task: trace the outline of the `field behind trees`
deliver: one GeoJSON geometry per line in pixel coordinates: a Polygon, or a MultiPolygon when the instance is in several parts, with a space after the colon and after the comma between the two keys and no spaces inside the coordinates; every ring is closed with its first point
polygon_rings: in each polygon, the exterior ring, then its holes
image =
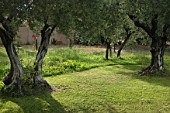
{"type": "MultiPolygon", "coordinates": [[[[123,51],[121,58],[116,58],[116,55],[115,55],[107,61],[104,57],[105,51],[102,47],[85,47],[77,46],[71,49],[63,47],[50,47],[47,55],[44,61],[42,74],[47,82],[52,86],[53,90],[51,91],[44,89],[44,91],[38,91],[41,89],[34,89],[27,90],[26,94],[22,97],[16,97],[11,94],[4,96],[1,91],[0,102],[0,113],[62,113],[66,112],[77,113],[77,112],[84,113],[107,113],[105,112],[112,113],[123,112],[132,113],[136,112],[140,113],[155,113],[159,112],[168,113],[170,112],[170,86],[169,82],[170,78],[169,74],[170,70],[170,59],[169,55],[170,55],[168,48],[165,57],[165,66],[166,70],[163,72],[159,72],[145,76],[139,76],[138,73],[143,68],[150,64],[150,53],[146,47],[136,47],[136,49],[127,49],[123,51]]],[[[31,47],[23,47],[17,50],[17,51],[21,60],[25,74],[29,76],[30,72],[33,68],[33,63],[36,53],[31,47]]],[[[0,47],[0,77],[1,81],[9,70],[9,62],[7,56],[3,47],[0,47]]],[[[0,81],[0,88],[3,88],[3,83],[0,81]]]]}

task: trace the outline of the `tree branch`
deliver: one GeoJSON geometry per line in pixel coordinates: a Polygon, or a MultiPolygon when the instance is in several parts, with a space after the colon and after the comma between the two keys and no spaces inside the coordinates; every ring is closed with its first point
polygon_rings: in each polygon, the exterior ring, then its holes
{"type": "Polygon", "coordinates": [[[2,16],[2,13],[0,16],[0,23],[2,23],[5,18],[2,16]]]}
{"type": "Polygon", "coordinates": [[[158,15],[156,14],[153,18],[151,22],[152,28],[151,27],[152,34],[155,34],[158,26],[158,20],[157,22],[158,15]]]}
{"type": "Polygon", "coordinates": [[[53,25],[51,30],[51,34],[53,32],[56,27],[56,25],[53,25]]]}
{"type": "Polygon", "coordinates": [[[163,27],[163,33],[164,35],[167,31],[169,27],[170,29],[170,25],[165,24],[163,27]]]}
{"type": "Polygon", "coordinates": [[[47,20],[44,21],[44,26],[42,30],[41,31],[41,36],[43,39],[43,35],[44,37],[46,30],[51,26],[47,24],[47,20]]]}
{"type": "Polygon", "coordinates": [[[136,16],[128,14],[129,18],[133,21],[136,26],[141,28],[151,37],[153,37],[153,35],[151,31],[151,28],[147,25],[146,24],[139,21],[136,16]]]}
{"type": "Polygon", "coordinates": [[[170,27],[170,25],[165,24],[163,27],[163,32],[162,30],[163,34],[162,35],[165,40],[167,39],[167,31],[170,27]]]}

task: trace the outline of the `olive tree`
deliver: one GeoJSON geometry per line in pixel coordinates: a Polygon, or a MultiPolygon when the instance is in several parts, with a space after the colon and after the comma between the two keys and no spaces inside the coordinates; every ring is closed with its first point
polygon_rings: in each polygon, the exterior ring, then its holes
{"type": "Polygon", "coordinates": [[[59,11],[56,15],[56,12],[60,10],[59,8],[61,8],[58,6],[63,5],[59,3],[59,0],[43,0],[43,2],[40,0],[34,0],[32,3],[31,7],[28,12],[27,17],[27,21],[29,25],[30,28],[38,34],[40,34],[41,38],[41,42],[39,47],[38,50],[35,60],[34,65],[34,70],[33,75],[34,85],[36,85],[38,83],[42,84],[46,87],[51,89],[51,87],[43,78],[42,73],[42,69],[43,61],[47,53],[50,40],[50,38],[53,32],[58,24],[56,21],[58,19],[59,15],[60,12],[59,11]]]}
{"type": "Polygon", "coordinates": [[[14,38],[16,37],[16,33],[19,27],[22,23],[25,18],[25,13],[30,6],[31,5],[31,1],[27,0],[1,0],[0,3],[0,36],[3,44],[6,50],[8,57],[10,61],[10,70],[8,75],[3,79],[3,83],[5,84],[5,89],[16,87],[21,95],[21,87],[20,78],[25,75],[24,74],[19,58],[17,54],[15,46],[13,42],[14,38]]]}
{"type": "Polygon", "coordinates": [[[167,42],[168,37],[167,33],[170,26],[170,20],[169,16],[170,12],[170,1],[168,0],[149,0],[151,1],[145,0],[128,0],[127,9],[127,14],[132,21],[133,21],[135,26],[142,28],[148,35],[151,39],[152,41],[150,46],[151,58],[151,62],[150,66],[143,70],[142,74],[153,72],[157,71],[164,70],[164,53],[166,45],[166,40],[167,42]]]}
{"type": "Polygon", "coordinates": [[[48,46],[49,44],[50,38],[54,30],[56,29],[56,31],[63,33],[69,37],[72,37],[75,33],[77,31],[81,31],[85,29],[86,22],[89,22],[90,18],[88,17],[92,15],[92,13],[88,11],[93,10],[92,4],[95,4],[95,2],[86,1],[80,0],[43,0],[43,2],[40,0],[34,0],[28,12],[27,19],[29,25],[32,30],[37,31],[39,30],[39,34],[41,34],[41,41],[36,58],[34,64],[34,83],[38,82],[43,84],[48,87],[51,88],[49,84],[43,79],[42,74],[42,70],[43,60],[48,50],[48,46]]]}
{"type": "Polygon", "coordinates": [[[91,38],[95,39],[97,41],[102,39],[106,43],[104,43],[106,47],[106,59],[108,59],[109,53],[109,49],[112,50],[111,44],[116,40],[116,36],[118,26],[120,26],[122,17],[123,15],[121,12],[121,1],[115,0],[107,0],[103,1],[99,0],[94,0],[96,1],[91,1],[87,2],[87,1],[82,2],[79,6],[84,7],[84,10],[80,10],[79,17],[78,19],[80,20],[78,26],[79,24],[79,28],[78,30],[84,33],[81,33],[84,38],[86,38],[85,42],[86,40],[91,41],[91,38]],[[82,11],[84,12],[81,12],[82,11]]]}

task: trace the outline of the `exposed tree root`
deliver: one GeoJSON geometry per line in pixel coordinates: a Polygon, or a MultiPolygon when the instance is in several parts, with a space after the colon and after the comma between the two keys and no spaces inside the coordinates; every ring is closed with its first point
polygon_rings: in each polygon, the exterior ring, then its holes
{"type": "Polygon", "coordinates": [[[146,75],[155,73],[159,71],[161,71],[155,66],[148,66],[148,67],[144,69],[140,72],[139,71],[139,75],[143,76],[146,75]]]}
{"type": "Polygon", "coordinates": [[[17,75],[15,76],[11,77],[13,78],[7,79],[5,78],[3,81],[5,85],[2,89],[3,94],[4,92],[8,92],[9,94],[13,94],[10,96],[14,96],[15,94],[19,96],[22,96],[23,94],[21,88],[21,83],[20,79],[17,75]],[[10,79],[10,83],[9,81],[10,79]]]}
{"type": "Polygon", "coordinates": [[[52,90],[52,88],[46,80],[42,80],[44,81],[37,81],[33,83],[33,88],[37,87],[38,86],[42,86],[47,89],[52,90]]]}
{"type": "Polygon", "coordinates": [[[40,85],[50,90],[52,90],[52,89],[48,82],[42,78],[42,75],[38,75],[38,72],[35,71],[33,74],[32,79],[33,77],[33,87],[32,85],[33,88],[37,86],[38,85],[39,86],[40,85]]]}
{"type": "Polygon", "coordinates": [[[20,79],[14,78],[11,79],[13,80],[9,85],[5,85],[1,90],[2,94],[5,96],[19,97],[29,95],[43,94],[41,93],[45,91],[48,92],[46,91],[50,92],[49,91],[51,92],[52,91],[52,87],[48,84],[48,82],[44,80],[42,81],[38,81],[37,79],[35,83],[33,80],[33,77],[29,76],[26,76],[22,77],[20,79]]]}
{"type": "Polygon", "coordinates": [[[10,85],[12,82],[12,78],[8,76],[7,76],[3,79],[3,83],[6,85],[10,85]]]}

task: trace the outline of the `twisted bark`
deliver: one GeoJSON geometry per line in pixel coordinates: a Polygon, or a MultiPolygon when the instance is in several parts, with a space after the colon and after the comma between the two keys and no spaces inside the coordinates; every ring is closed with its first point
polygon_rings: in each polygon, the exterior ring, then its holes
{"type": "Polygon", "coordinates": [[[46,87],[50,89],[51,89],[51,86],[43,79],[42,74],[42,68],[43,60],[48,50],[48,47],[51,35],[54,30],[56,26],[55,25],[51,27],[47,24],[45,22],[45,25],[41,31],[41,36],[42,40],[41,38],[41,43],[39,47],[38,52],[36,56],[36,59],[34,63],[35,66],[34,71],[34,85],[36,84],[36,80],[37,81],[42,84],[46,87]]]}
{"type": "Polygon", "coordinates": [[[3,83],[5,84],[5,89],[6,89],[10,88],[14,86],[19,92],[21,94],[22,94],[21,87],[20,79],[24,74],[21,64],[16,51],[14,44],[13,45],[14,34],[10,26],[10,20],[8,19],[6,19],[1,16],[0,23],[1,21],[2,27],[0,29],[0,36],[2,40],[2,42],[6,50],[8,57],[10,61],[10,71],[8,75],[3,79],[3,83]]]}

